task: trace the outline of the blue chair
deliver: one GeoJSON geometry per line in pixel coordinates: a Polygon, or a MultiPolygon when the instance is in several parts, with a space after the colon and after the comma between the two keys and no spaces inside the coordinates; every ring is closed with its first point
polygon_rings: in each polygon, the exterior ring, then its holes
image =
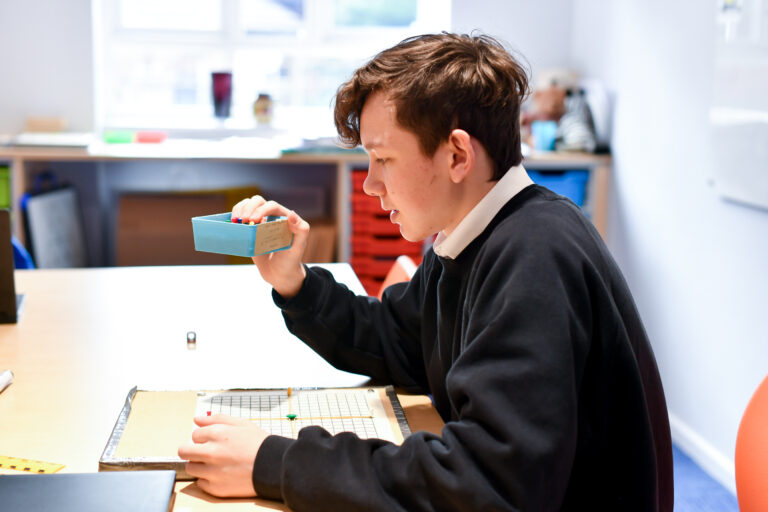
{"type": "Polygon", "coordinates": [[[14,262],[15,269],[34,269],[35,267],[34,263],[29,253],[21,243],[14,235],[11,238],[13,250],[14,262]]]}

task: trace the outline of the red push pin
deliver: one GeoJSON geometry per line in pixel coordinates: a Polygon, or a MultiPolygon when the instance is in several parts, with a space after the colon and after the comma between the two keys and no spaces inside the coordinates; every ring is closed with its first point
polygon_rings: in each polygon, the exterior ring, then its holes
{"type": "Polygon", "coordinates": [[[211,416],[211,411],[209,411],[211,410],[207,411],[207,416],[211,416]]]}

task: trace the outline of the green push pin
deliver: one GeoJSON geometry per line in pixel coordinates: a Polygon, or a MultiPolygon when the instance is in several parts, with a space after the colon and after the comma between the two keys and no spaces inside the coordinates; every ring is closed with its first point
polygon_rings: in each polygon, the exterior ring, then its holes
{"type": "Polygon", "coordinates": [[[287,414],[286,417],[290,420],[295,420],[297,416],[296,414],[290,413],[292,414],[287,414]]]}

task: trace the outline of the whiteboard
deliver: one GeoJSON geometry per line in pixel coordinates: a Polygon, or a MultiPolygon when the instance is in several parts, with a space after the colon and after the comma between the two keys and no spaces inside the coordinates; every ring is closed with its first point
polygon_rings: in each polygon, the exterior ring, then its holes
{"type": "Polygon", "coordinates": [[[768,2],[761,0],[719,0],[718,5],[713,103],[710,112],[715,185],[718,192],[724,198],[763,208],[768,209],[768,2]]]}

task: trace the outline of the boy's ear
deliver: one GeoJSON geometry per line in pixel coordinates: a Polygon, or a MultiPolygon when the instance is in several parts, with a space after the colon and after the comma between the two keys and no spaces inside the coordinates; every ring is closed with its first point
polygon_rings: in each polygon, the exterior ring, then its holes
{"type": "Polygon", "coordinates": [[[475,151],[471,142],[471,137],[466,131],[459,129],[453,129],[448,139],[451,160],[449,173],[451,180],[455,183],[459,183],[463,181],[469,173],[473,166],[475,161],[475,151]]]}

